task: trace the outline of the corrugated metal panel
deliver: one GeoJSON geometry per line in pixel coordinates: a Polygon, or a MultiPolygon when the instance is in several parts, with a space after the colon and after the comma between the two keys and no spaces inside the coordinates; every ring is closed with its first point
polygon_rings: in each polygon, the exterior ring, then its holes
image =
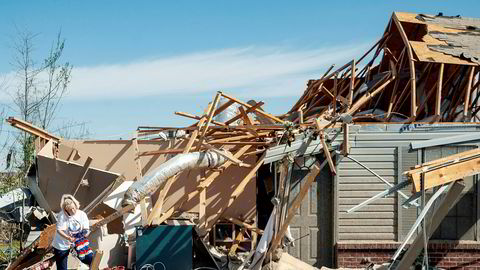
{"type": "MultiPolygon", "coordinates": [[[[396,218],[397,214],[396,200],[395,196],[384,198],[353,213],[346,213],[346,210],[382,191],[389,187],[369,172],[354,162],[348,159],[343,159],[338,165],[338,241],[345,241],[357,240],[392,241],[396,241],[396,218]]],[[[350,152],[354,158],[374,171],[391,183],[396,183],[397,173],[396,147],[386,147],[376,148],[372,147],[364,148],[353,147],[350,152]]]]}

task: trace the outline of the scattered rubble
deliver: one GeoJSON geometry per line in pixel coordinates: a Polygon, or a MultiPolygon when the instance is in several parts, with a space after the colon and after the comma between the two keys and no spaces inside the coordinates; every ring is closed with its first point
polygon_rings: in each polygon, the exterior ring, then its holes
{"type": "MultiPolygon", "coordinates": [[[[288,112],[277,117],[263,110],[264,103],[252,100],[245,102],[219,91],[200,116],[175,111],[178,116],[190,118],[195,122],[187,127],[138,127],[131,140],[70,140],[61,138],[13,117],[7,120],[11,125],[36,136],[36,165],[27,176],[29,191],[44,214],[35,209],[33,213],[38,220],[51,223],[29,247],[10,265],[7,269],[42,269],[50,265],[50,244],[55,228],[54,221],[61,195],[67,192],[76,196],[91,219],[96,219],[92,227],[91,242],[104,253],[97,253],[98,269],[123,265],[129,269],[149,269],[156,264],[167,267],[175,264],[198,269],[318,269],[282,251],[296,245],[294,236],[284,239],[291,223],[313,184],[323,180],[325,171],[333,177],[339,173],[338,159],[345,158],[388,185],[385,190],[347,210],[345,214],[355,212],[382,198],[397,193],[409,200],[407,206],[421,206],[422,210],[409,235],[392,258],[394,264],[365,266],[369,269],[382,269],[392,266],[406,270],[419,255],[425,244],[423,237],[417,236],[403,256],[398,257],[417,228],[427,231],[425,239],[429,238],[458,199],[465,185],[459,179],[478,174],[480,152],[476,149],[422,164],[405,172],[407,179],[391,183],[357,160],[349,153],[357,140],[352,130],[375,128],[375,124],[402,124],[399,133],[421,124],[427,128],[471,125],[477,129],[479,105],[478,55],[474,55],[476,43],[459,44],[458,33],[472,33],[477,30],[468,27],[468,20],[395,12],[392,17],[383,36],[366,54],[338,68],[331,67],[320,79],[310,80],[304,93],[288,112]],[[300,179],[292,180],[293,166],[301,160],[306,173],[300,179]],[[427,203],[417,201],[434,187],[435,191],[427,203]],[[267,212],[257,207],[259,201],[271,203],[267,212]],[[413,195],[405,195],[401,189],[413,185],[413,195]],[[256,183],[262,183],[267,191],[258,195],[256,183]],[[172,262],[182,252],[184,260],[172,262]],[[436,201],[434,211],[428,211],[436,201]]],[[[452,139],[458,142],[480,140],[471,136],[452,139]]],[[[429,145],[440,145],[446,142],[428,141],[429,145]]]]}

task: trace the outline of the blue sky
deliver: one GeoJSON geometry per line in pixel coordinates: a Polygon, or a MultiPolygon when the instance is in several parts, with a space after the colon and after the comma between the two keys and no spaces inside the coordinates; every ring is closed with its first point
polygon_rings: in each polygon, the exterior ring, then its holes
{"type": "MultiPolygon", "coordinates": [[[[35,58],[40,62],[59,30],[67,40],[63,59],[74,65],[69,93],[57,115],[56,124],[66,121],[86,122],[93,138],[128,138],[138,125],[165,126],[182,126],[192,122],[172,113],[178,111],[200,114],[218,89],[244,99],[264,100],[268,111],[277,114],[285,112],[303,91],[307,79],[319,77],[331,64],[341,65],[364,51],[381,36],[393,11],[402,11],[435,14],[442,12],[446,15],[478,16],[480,1],[466,1],[210,1],[115,1],[0,1],[0,76],[12,87],[11,45],[18,27],[38,34],[35,40],[35,58]]],[[[0,94],[2,104],[10,103],[8,95],[0,94]]],[[[15,112],[7,108],[7,113],[12,116],[15,112]]]]}

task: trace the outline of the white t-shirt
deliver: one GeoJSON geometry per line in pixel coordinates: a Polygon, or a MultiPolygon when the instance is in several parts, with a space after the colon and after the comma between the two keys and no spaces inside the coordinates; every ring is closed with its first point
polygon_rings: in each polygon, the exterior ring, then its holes
{"type": "Polygon", "coordinates": [[[89,230],[89,221],[87,216],[84,212],[80,210],[76,210],[75,215],[71,216],[67,215],[63,210],[57,214],[56,233],[52,243],[53,247],[59,250],[67,250],[71,247],[71,242],[59,234],[58,231],[59,230],[65,231],[68,235],[72,235],[81,231],[82,230],[89,230]]]}

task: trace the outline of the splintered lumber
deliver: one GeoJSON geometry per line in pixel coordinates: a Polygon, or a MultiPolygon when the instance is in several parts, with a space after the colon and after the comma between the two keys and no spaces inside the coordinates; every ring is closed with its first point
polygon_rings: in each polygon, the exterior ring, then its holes
{"type": "Polygon", "coordinates": [[[353,93],[355,86],[355,68],[356,70],[355,64],[355,60],[353,60],[352,63],[351,73],[350,86],[348,98],[348,105],[351,106],[353,102],[353,93]]]}
{"type": "MultiPolygon", "coordinates": [[[[176,205],[180,205],[185,202],[193,198],[201,192],[204,189],[208,188],[211,184],[221,173],[220,171],[212,171],[198,186],[196,190],[184,196],[176,202],[176,205]]],[[[172,207],[163,213],[159,213],[157,209],[154,215],[155,206],[151,214],[153,218],[152,224],[160,224],[162,223],[173,215],[176,206],[172,206],[172,207]]],[[[238,150],[234,155],[235,158],[239,158],[252,146],[248,145],[238,150]]],[[[225,170],[234,163],[231,161],[226,161],[220,168],[225,170]]]]}
{"type": "MultiPolygon", "coordinates": [[[[197,120],[201,120],[203,118],[199,116],[198,116],[183,112],[175,112],[174,114],[185,117],[197,120]]],[[[225,126],[227,125],[224,123],[213,120],[211,122],[216,125],[225,126]]]]}
{"type": "MultiPolygon", "coordinates": [[[[311,185],[319,174],[321,170],[316,163],[310,171],[305,183],[302,185],[300,190],[298,194],[295,198],[287,212],[287,216],[279,230],[277,231],[267,254],[267,258],[270,253],[274,251],[280,243],[284,236],[290,223],[295,215],[297,210],[300,206],[303,200],[307,194],[309,189],[310,189],[311,185]]],[[[322,168],[325,164],[325,161],[321,166],[322,168]]]]}
{"type": "Polygon", "coordinates": [[[225,216],[222,218],[230,222],[243,227],[253,232],[255,232],[259,234],[263,234],[263,230],[260,229],[250,224],[233,217],[225,216]]]}
{"type": "Polygon", "coordinates": [[[198,223],[197,225],[199,230],[203,230],[205,229],[207,225],[206,206],[206,189],[201,189],[199,195],[199,214],[198,223]]]}
{"type": "Polygon", "coordinates": [[[137,181],[141,179],[143,175],[142,171],[142,167],[140,159],[139,154],[138,135],[139,135],[138,131],[135,131],[132,140],[133,150],[134,148],[135,154],[134,160],[136,167],[136,174],[137,172],[136,179],[137,181]]]}
{"type": "Polygon", "coordinates": [[[43,129],[25,121],[18,119],[14,117],[9,117],[6,121],[12,125],[12,126],[31,134],[46,140],[52,140],[56,143],[58,143],[61,139],[61,138],[49,133],[43,129]]]}
{"type": "Polygon", "coordinates": [[[349,155],[350,148],[349,143],[349,124],[345,123],[343,123],[343,138],[342,151],[342,155],[345,156],[349,155]]]}
{"type": "Polygon", "coordinates": [[[147,219],[147,220],[146,224],[153,225],[159,225],[154,223],[153,222],[155,217],[159,216],[161,214],[163,206],[164,201],[168,191],[177,178],[178,176],[179,175],[175,175],[168,179],[166,183],[160,191],[160,193],[154,206],[152,210],[147,219]]]}
{"type": "Polygon", "coordinates": [[[470,96],[471,92],[472,84],[475,68],[474,66],[471,66],[469,72],[470,70],[469,75],[467,83],[467,88],[465,93],[464,102],[464,111],[463,116],[466,118],[468,115],[470,100],[470,96]]]}
{"type": "Polygon", "coordinates": [[[128,205],[115,212],[104,218],[100,220],[91,226],[91,231],[93,232],[100,228],[102,226],[107,224],[120,217],[121,217],[128,212],[134,210],[135,206],[133,205],[128,205]]]}
{"type": "Polygon", "coordinates": [[[232,153],[227,150],[223,149],[224,150],[220,150],[208,144],[204,143],[203,145],[208,149],[224,157],[235,164],[242,167],[250,167],[250,165],[242,162],[242,161],[232,155],[232,153]]]}
{"type": "Polygon", "coordinates": [[[325,137],[323,131],[321,131],[320,139],[323,147],[324,153],[329,165],[329,167],[332,173],[336,175],[335,163],[334,163],[330,154],[330,151],[325,141],[325,137]]]}
{"type": "Polygon", "coordinates": [[[55,235],[56,229],[56,225],[54,224],[46,227],[42,232],[38,238],[28,247],[22,250],[19,256],[10,264],[8,266],[5,270],[19,270],[24,269],[38,262],[41,257],[36,256],[36,254],[44,254],[48,253],[51,249],[51,243],[55,235]],[[32,257],[33,255],[38,260],[33,260],[32,257]],[[28,257],[28,261],[24,261],[27,259],[28,257]]]}
{"type": "Polygon", "coordinates": [[[480,149],[474,149],[423,164],[419,167],[409,171],[404,172],[413,183],[413,187],[415,192],[421,191],[421,177],[424,176],[424,187],[427,189],[442,185],[470,176],[480,173],[480,149]]]}
{"type": "Polygon", "coordinates": [[[209,144],[214,143],[220,143],[232,141],[236,141],[240,140],[249,139],[266,136],[270,133],[268,132],[260,132],[262,133],[258,133],[258,135],[249,134],[247,135],[243,135],[228,137],[220,139],[215,139],[208,141],[209,144]]]}
{"type": "MultiPolygon", "coordinates": [[[[263,111],[258,109],[254,109],[256,112],[268,118],[280,123],[284,124],[284,121],[274,116],[264,112],[263,111]]],[[[223,93],[221,93],[222,96],[236,102],[237,103],[246,107],[247,108],[251,108],[252,106],[246,103],[234,98],[227,95],[223,93]]]]}
{"type": "Polygon", "coordinates": [[[354,113],[358,110],[379,93],[391,82],[396,78],[394,77],[393,77],[389,79],[383,84],[372,92],[368,92],[361,97],[358,101],[353,104],[351,108],[346,113],[351,115],[354,113]]]}
{"type": "MultiPolygon", "coordinates": [[[[245,112],[246,113],[253,112],[257,110],[257,108],[261,107],[264,103],[263,102],[259,102],[254,105],[248,108],[245,112]]],[[[232,123],[241,118],[242,118],[242,113],[238,114],[234,117],[225,122],[226,125],[228,125],[232,123]]]]}
{"type": "Polygon", "coordinates": [[[441,109],[442,90],[442,84],[444,67],[444,63],[441,63],[440,66],[438,78],[437,87],[436,97],[435,110],[435,114],[437,117],[438,118],[440,117],[441,109]]]}
{"type": "MultiPolygon", "coordinates": [[[[219,91],[215,97],[213,102],[209,109],[208,113],[207,114],[207,121],[203,130],[201,134],[199,145],[201,145],[204,139],[206,133],[212,120],[214,114],[216,110],[216,108],[221,96],[219,91]]],[[[199,126],[200,129],[203,127],[199,126]]]]}
{"type": "MultiPolygon", "coordinates": [[[[246,186],[256,174],[256,173],[262,164],[263,165],[265,157],[265,152],[259,159],[255,165],[243,179],[238,183],[236,187],[230,196],[230,197],[226,205],[222,207],[221,208],[217,213],[210,215],[211,221],[212,219],[211,224],[215,224],[221,216],[223,216],[225,211],[230,207],[243,192],[246,186]]],[[[209,226],[206,230],[202,230],[200,234],[205,234],[210,228],[209,226]]]]}
{"type": "MultiPolygon", "coordinates": [[[[170,188],[177,179],[178,175],[169,178],[163,187],[151,213],[149,215],[147,220],[147,224],[153,224],[155,218],[161,214],[164,200],[170,188]]],[[[204,116],[197,124],[197,128],[192,134],[188,142],[186,147],[183,152],[184,154],[189,152],[202,127],[204,122],[206,119],[204,116]]],[[[208,130],[208,125],[212,118],[214,113],[215,109],[214,109],[218,102],[220,96],[218,93],[215,98],[213,103],[208,106],[207,111],[207,118],[208,116],[207,124],[204,131],[201,136],[201,141],[203,141],[203,136],[207,128],[208,130]]],[[[201,147],[201,142],[199,144],[201,147]]]]}
{"type": "Polygon", "coordinates": [[[416,117],[416,113],[417,109],[416,104],[416,83],[415,66],[412,49],[407,36],[400,22],[395,14],[394,14],[392,18],[404,43],[405,47],[407,50],[409,65],[410,69],[411,91],[410,97],[411,95],[411,117],[414,118],[416,117]]]}
{"type": "Polygon", "coordinates": [[[233,243],[233,244],[230,249],[228,255],[230,256],[234,256],[237,249],[239,245],[244,238],[245,228],[242,228],[236,237],[233,243]]]}

